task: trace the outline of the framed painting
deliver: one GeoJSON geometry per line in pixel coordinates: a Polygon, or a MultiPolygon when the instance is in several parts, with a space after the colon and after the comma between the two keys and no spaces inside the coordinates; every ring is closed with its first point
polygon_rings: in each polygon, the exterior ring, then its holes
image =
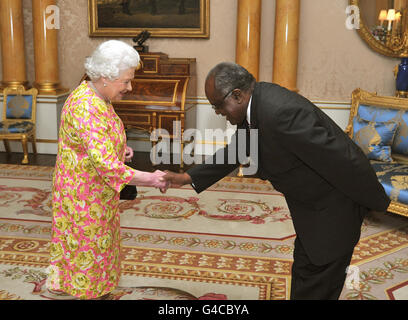
{"type": "Polygon", "coordinates": [[[209,38],[209,0],[88,0],[89,28],[89,35],[93,37],[99,36],[106,37],[134,37],[146,30],[149,32],[151,37],[188,38],[209,38]]]}

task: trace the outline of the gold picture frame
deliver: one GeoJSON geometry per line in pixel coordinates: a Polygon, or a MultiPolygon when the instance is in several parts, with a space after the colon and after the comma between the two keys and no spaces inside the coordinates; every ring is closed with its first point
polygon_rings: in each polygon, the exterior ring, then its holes
{"type": "Polygon", "coordinates": [[[88,0],[89,30],[89,36],[94,37],[134,37],[146,30],[150,33],[150,37],[177,38],[209,38],[209,23],[210,7],[209,0],[146,0],[142,1],[126,0],[88,0]]]}

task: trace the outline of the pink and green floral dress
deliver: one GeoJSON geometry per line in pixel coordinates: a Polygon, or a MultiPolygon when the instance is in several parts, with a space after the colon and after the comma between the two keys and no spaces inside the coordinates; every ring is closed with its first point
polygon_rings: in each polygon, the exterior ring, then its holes
{"type": "Polygon", "coordinates": [[[111,105],[100,98],[85,80],[70,95],[62,108],[57,157],[53,181],[52,209],[53,213],[52,228],[52,240],[50,250],[50,264],[47,285],[50,289],[62,291],[82,299],[96,298],[110,292],[117,286],[120,275],[120,220],[118,210],[119,192],[134,177],[134,169],[124,165],[126,142],[126,138],[123,124],[111,105]]]}

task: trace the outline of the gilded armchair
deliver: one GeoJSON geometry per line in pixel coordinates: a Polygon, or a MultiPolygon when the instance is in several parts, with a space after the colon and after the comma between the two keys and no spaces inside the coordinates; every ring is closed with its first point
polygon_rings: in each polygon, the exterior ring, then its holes
{"type": "Polygon", "coordinates": [[[346,131],[349,135],[363,150],[368,156],[380,182],[383,186],[387,194],[392,201],[387,211],[408,217],[408,99],[391,96],[382,96],[360,89],[355,89],[352,94],[352,102],[349,121],[346,131]]]}
{"type": "Polygon", "coordinates": [[[21,140],[24,154],[22,164],[28,164],[28,151],[27,142],[32,141],[33,153],[37,153],[36,146],[36,100],[38,92],[35,88],[27,90],[22,86],[18,86],[17,88],[12,88],[8,87],[3,90],[3,105],[2,120],[0,123],[0,139],[3,140],[6,152],[10,154],[10,149],[9,140],[21,140]]]}

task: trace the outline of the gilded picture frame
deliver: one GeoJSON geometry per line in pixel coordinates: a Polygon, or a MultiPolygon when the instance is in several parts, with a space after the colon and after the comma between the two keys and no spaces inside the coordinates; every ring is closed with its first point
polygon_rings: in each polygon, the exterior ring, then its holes
{"type": "Polygon", "coordinates": [[[209,38],[209,25],[210,5],[209,0],[88,0],[89,30],[89,36],[94,37],[134,37],[146,30],[150,33],[150,37],[173,38],[209,38]]]}

